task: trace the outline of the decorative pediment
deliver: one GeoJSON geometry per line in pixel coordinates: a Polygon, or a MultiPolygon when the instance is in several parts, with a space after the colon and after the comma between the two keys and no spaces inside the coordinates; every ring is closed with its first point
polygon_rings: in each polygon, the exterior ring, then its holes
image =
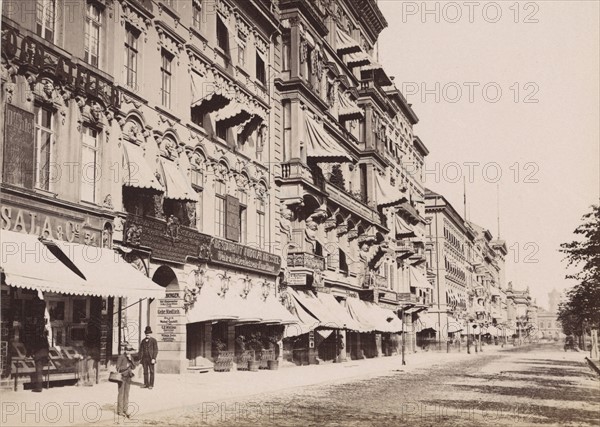
{"type": "Polygon", "coordinates": [[[144,41],[147,41],[148,35],[148,30],[151,25],[151,20],[150,16],[146,15],[140,8],[136,6],[132,3],[126,0],[119,0],[121,4],[121,25],[128,24],[135,28],[139,31],[144,34],[144,41]]]}
{"type": "Polygon", "coordinates": [[[156,29],[159,36],[159,42],[157,45],[157,50],[164,49],[169,52],[176,57],[179,57],[179,53],[183,50],[185,43],[185,39],[179,35],[165,23],[161,21],[156,21],[156,29]]]}
{"type": "Polygon", "coordinates": [[[217,12],[227,19],[229,18],[232,12],[232,8],[231,7],[226,1],[222,0],[215,0],[216,8],[217,12]]]}
{"type": "Polygon", "coordinates": [[[263,54],[266,54],[267,52],[268,47],[268,43],[260,36],[258,32],[254,31],[254,36],[255,46],[258,51],[263,54]]]}

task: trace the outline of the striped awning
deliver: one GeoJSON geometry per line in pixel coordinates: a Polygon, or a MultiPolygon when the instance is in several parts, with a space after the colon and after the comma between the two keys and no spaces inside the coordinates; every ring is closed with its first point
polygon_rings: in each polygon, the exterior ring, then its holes
{"type": "Polygon", "coordinates": [[[382,208],[397,205],[402,203],[407,200],[405,196],[401,193],[400,189],[393,187],[386,178],[381,176],[377,173],[375,173],[376,181],[375,179],[376,189],[376,198],[377,206],[382,208]]]}
{"type": "Polygon", "coordinates": [[[352,157],[347,153],[344,150],[323,127],[307,114],[305,119],[306,141],[306,154],[308,158],[311,158],[318,162],[331,162],[336,163],[349,162],[353,162],[352,157]]]}
{"type": "Polygon", "coordinates": [[[231,127],[240,125],[249,120],[253,115],[241,104],[235,101],[233,101],[226,106],[218,111],[215,116],[215,122],[222,122],[225,127],[231,127]]]}
{"type": "Polygon", "coordinates": [[[233,99],[234,93],[233,93],[215,80],[208,77],[213,74],[208,72],[207,77],[203,77],[192,71],[191,86],[192,99],[191,108],[198,107],[202,108],[203,112],[208,113],[220,110],[229,104],[233,99]]]}
{"type": "Polygon", "coordinates": [[[369,65],[372,61],[370,56],[362,51],[356,53],[352,53],[347,56],[346,62],[348,66],[352,68],[362,66],[369,65]]]}
{"type": "Polygon", "coordinates": [[[196,192],[191,186],[183,172],[178,165],[174,161],[162,158],[161,162],[166,190],[165,193],[165,198],[174,200],[193,201],[198,201],[198,196],[196,192]]]}
{"type": "Polygon", "coordinates": [[[5,276],[5,283],[10,286],[47,292],[75,295],[110,297],[155,298],[164,297],[165,290],[127,262],[113,250],[86,245],[38,238],[37,236],[3,230],[1,234],[2,270],[5,276]]]}
{"type": "Polygon", "coordinates": [[[155,176],[156,167],[152,165],[142,147],[126,141],[123,144],[125,160],[123,179],[123,185],[125,186],[146,189],[150,189],[163,192],[164,188],[155,176]]]}
{"type": "Polygon", "coordinates": [[[359,52],[362,50],[358,42],[348,35],[338,27],[336,27],[336,46],[338,53],[342,55],[347,54],[359,52]]]}
{"type": "Polygon", "coordinates": [[[360,119],[364,117],[364,113],[362,109],[353,101],[348,97],[340,91],[338,91],[338,100],[339,104],[338,117],[340,121],[360,119]]]}
{"type": "Polygon", "coordinates": [[[433,287],[427,279],[425,274],[421,270],[416,267],[410,266],[410,286],[423,289],[433,289],[433,287]]]}
{"type": "Polygon", "coordinates": [[[396,238],[402,239],[403,238],[413,238],[417,236],[416,232],[398,215],[395,216],[396,224],[396,228],[395,232],[396,234],[396,238]]]}

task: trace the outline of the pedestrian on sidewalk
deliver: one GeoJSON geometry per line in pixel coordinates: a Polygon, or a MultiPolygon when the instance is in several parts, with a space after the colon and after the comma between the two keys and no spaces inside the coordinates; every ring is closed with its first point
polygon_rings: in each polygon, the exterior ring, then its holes
{"type": "Polygon", "coordinates": [[[145,327],[145,333],[146,337],[142,341],[140,347],[140,357],[143,368],[144,384],[143,388],[152,389],[154,385],[155,367],[158,350],[157,340],[151,336],[152,330],[150,326],[145,327]]]}
{"type": "Polygon", "coordinates": [[[116,367],[117,372],[121,374],[122,381],[118,383],[117,414],[128,417],[131,415],[128,413],[129,399],[129,394],[131,382],[131,379],[134,375],[135,364],[132,357],[133,347],[126,341],[121,344],[123,353],[118,356],[116,367]]]}

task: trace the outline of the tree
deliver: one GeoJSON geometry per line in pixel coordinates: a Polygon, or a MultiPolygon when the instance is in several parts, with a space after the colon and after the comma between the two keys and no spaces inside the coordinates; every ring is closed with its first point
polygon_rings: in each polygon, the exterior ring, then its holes
{"type": "Polygon", "coordinates": [[[582,219],[583,223],[575,229],[574,233],[582,238],[565,244],[561,244],[561,252],[566,253],[567,267],[578,267],[578,272],[565,276],[569,279],[574,279],[580,282],[567,292],[567,300],[560,305],[558,318],[561,322],[565,334],[572,334],[581,335],[589,329],[597,330],[600,325],[600,206],[594,205],[591,212],[584,215],[582,219]]]}

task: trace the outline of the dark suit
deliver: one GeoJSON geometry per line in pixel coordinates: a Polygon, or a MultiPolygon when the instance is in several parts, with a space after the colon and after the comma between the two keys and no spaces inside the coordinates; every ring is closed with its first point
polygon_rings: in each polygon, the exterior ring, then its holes
{"type": "Polygon", "coordinates": [[[141,341],[139,355],[143,366],[144,378],[144,385],[147,387],[154,387],[154,377],[155,365],[151,362],[157,358],[158,350],[157,340],[152,337],[148,337],[150,338],[145,338],[141,341]]]}

